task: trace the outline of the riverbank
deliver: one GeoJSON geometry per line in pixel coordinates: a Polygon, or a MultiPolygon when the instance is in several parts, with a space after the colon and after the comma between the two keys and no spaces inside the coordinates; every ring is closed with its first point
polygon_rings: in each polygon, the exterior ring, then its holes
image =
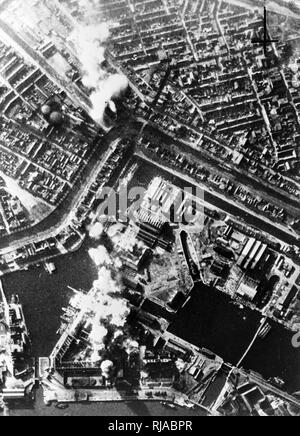
{"type": "MultiPolygon", "coordinates": [[[[56,333],[60,326],[60,317],[62,313],[62,308],[67,306],[73,294],[67,286],[88,291],[97,277],[97,269],[90,258],[88,251],[95,243],[88,237],[77,252],[59,257],[55,262],[57,270],[53,275],[49,275],[42,266],[4,276],[3,281],[4,289],[8,298],[13,294],[18,294],[23,305],[26,319],[32,340],[33,356],[38,357],[49,356],[58,338],[56,333]]],[[[171,332],[201,348],[207,348],[233,365],[237,363],[247,348],[257,330],[260,320],[260,315],[246,308],[241,309],[234,305],[227,296],[201,284],[197,284],[193,292],[191,300],[187,304],[178,314],[171,327],[171,332]]],[[[274,376],[280,376],[287,382],[286,388],[290,393],[300,389],[300,382],[299,375],[300,351],[292,348],[290,338],[282,327],[278,325],[265,340],[257,341],[244,363],[244,368],[254,370],[268,378],[274,376]]],[[[147,186],[150,179],[156,174],[157,170],[150,165],[142,168],[138,169],[130,183],[136,186],[147,186]]],[[[109,405],[99,409],[97,405],[85,405],[73,405],[66,413],[88,415],[93,414],[107,416],[109,405]]],[[[45,416],[49,413],[57,415],[57,409],[53,410],[37,404],[36,409],[28,411],[28,416],[41,414],[45,416]]],[[[132,416],[130,410],[124,408],[125,416],[132,416]]],[[[137,415],[144,414],[140,410],[141,404],[138,402],[137,415]]],[[[117,407],[114,412],[121,417],[119,412],[117,407]]],[[[161,413],[154,409],[154,415],[161,413]]],[[[20,415],[25,414],[23,409],[20,415]]],[[[12,413],[18,413],[15,409],[12,413]]]]}
{"type": "Polygon", "coordinates": [[[80,249],[76,252],[55,258],[55,264],[57,269],[55,273],[50,275],[46,272],[44,266],[33,267],[26,271],[21,271],[6,275],[2,279],[3,287],[8,299],[14,294],[18,294],[23,305],[26,320],[32,342],[32,349],[34,357],[49,356],[58,338],[56,333],[60,326],[61,322],[62,308],[68,306],[72,293],[68,288],[68,285],[76,289],[81,289],[88,291],[92,286],[97,277],[97,270],[89,256],[88,251],[94,243],[87,238],[80,249]]]}
{"type": "MultiPolygon", "coordinates": [[[[206,416],[207,414],[204,410],[200,409],[194,410],[184,409],[179,407],[173,410],[165,407],[158,402],[144,401],[137,401],[111,402],[107,403],[75,404],[70,404],[65,410],[59,409],[53,405],[51,406],[45,406],[43,399],[43,392],[41,388],[37,392],[35,404],[24,408],[24,406],[16,407],[7,411],[5,416],[92,416],[115,417],[133,417],[137,416],[154,417],[179,417],[206,416]]],[[[4,413],[0,413],[0,416],[4,416],[4,413]]]]}

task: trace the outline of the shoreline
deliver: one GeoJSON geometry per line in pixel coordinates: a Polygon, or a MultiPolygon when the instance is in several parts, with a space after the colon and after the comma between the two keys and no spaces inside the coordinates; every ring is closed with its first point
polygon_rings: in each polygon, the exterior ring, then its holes
{"type": "Polygon", "coordinates": [[[13,409],[6,410],[7,415],[4,415],[5,411],[0,411],[0,416],[78,416],[78,415],[93,416],[114,417],[119,416],[123,417],[132,416],[147,416],[152,417],[163,416],[167,417],[196,416],[207,416],[208,412],[200,408],[196,410],[186,409],[179,406],[172,410],[162,405],[159,400],[147,401],[134,401],[128,400],[91,403],[69,403],[66,408],[61,409],[53,404],[47,406],[43,401],[41,389],[36,389],[36,400],[34,405],[26,407],[21,405],[13,409]]]}

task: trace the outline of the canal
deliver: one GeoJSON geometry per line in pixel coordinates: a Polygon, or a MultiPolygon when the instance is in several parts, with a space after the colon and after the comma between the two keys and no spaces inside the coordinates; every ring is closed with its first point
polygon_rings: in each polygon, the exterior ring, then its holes
{"type": "MultiPolygon", "coordinates": [[[[60,317],[62,313],[62,308],[67,306],[72,293],[67,286],[88,291],[97,277],[97,270],[90,258],[88,251],[95,243],[88,238],[78,252],[63,256],[55,260],[57,271],[51,277],[42,266],[7,275],[2,278],[4,290],[7,296],[17,293],[24,306],[24,312],[31,335],[33,352],[36,357],[49,356],[58,338],[56,333],[60,325],[60,317]]],[[[241,309],[233,304],[226,295],[201,284],[197,284],[188,303],[178,314],[170,328],[173,333],[186,340],[200,347],[204,347],[219,355],[228,363],[236,364],[244,353],[252,339],[258,327],[260,320],[260,314],[246,309],[241,309]]],[[[278,325],[274,325],[269,335],[263,340],[258,340],[242,366],[246,369],[252,369],[267,378],[277,376],[283,378],[286,382],[286,389],[290,392],[300,391],[300,351],[291,346],[291,334],[278,325]]],[[[131,184],[146,186],[153,176],[157,175],[157,171],[152,168],[141,167],[137,172],[131,184]]],[[[128,411],[128,407],[117,405],[116,414],[121,416],[122,410],[126,413],[136,413],[128,411]]],[[[158,414],[158,409],[154,408],[149,414],[158,414]]],[[[75,414],[78,409],[70,409],[69,413],[75,414]]],[[[96,407],[92,406],[96,412],[102,414],[96,407]]],[[[106,404],[105,413],[110,413],[106,404]]]]}
{"type": "MultiPolygon", "coordinates": [[[[171,328],[173,333],[197,346],[207,348],[223,358],[227,363],[237,364],[251,342],[259,326],[261,315],[246,308],[240,308],[232,303],[228,296],[201,284],[196,284],[191,300],[179,313],[171,328]]],[[[292,347],[292,334],[280,325],[272,323],[272,330],[265,339],[258,339],[243,364],[245,369],[251,369],[261,374],[267,379],[274,377],[281,377],[286,383],[286,389],[292,393],[300,390],[300,350],[292,347]]],[[[205,199],[208,203],[233,215],[243,217],[247,223],[281,238],[287,242],[293,242],[288,234],[254,216],[247,213],[238,207],[220,199],[209,192],[205,192],[205,199]]],[[[163,172],[153,165],[144,162],[139,167],[129,187],[138,186],[147,187],[153,177],[162,176],[179,187],[184,188],[184,180],[171,176],[167,171],[163,172]]]]}
{"type": "MultiPolygon", "coordinates": [[[[295,236],[274,224],[261,218],[245,208],[243,205],[238,205],[228,201],[216,195],[208,189],[203,189],[204,200],[210,205],[226,213],[243,220],[246,224],[269,234],[276,238],[277,238],[289,245],[295,245],[300,248],[300,240],[295,234],[295,236]]],[[[172,173],[172,169],[157,167],[160,163],[146,161],[139,156],[136,156],[137,160],[142,164],[140,167],[145,174],[140,176],[145,184],[145,180],[149,178],[149,174],[154,174],[163,177],[175,185],[182,189],[188,188],[197,188],[197,183],[186,182],[184,175],[180,176],[172,173]]]]}

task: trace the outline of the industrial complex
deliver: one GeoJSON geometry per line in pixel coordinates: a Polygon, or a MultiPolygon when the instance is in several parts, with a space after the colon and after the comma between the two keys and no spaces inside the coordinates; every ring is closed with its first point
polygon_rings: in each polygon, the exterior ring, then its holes
{"type": "Polygon", "coordinates": [[[37,416],[44,406],[58,412],[76,405],[119,403],[158,404],[164,412],[204,416],[300,416],[299,340],[300,322],[300,7],[299,2],[246,0],[36,0],[0,0],[0,411],[7,415],[25,407],[37,416]],[[89,275],[88,280],[75,283],[81,274],[89,275]],[[63,290],[56,275],[65,276],[63,290]],[[52,333],[43,328],[47,324],[55,326],[52,333]],[[36,350],[43,341],[42,355],[36,350]]]}

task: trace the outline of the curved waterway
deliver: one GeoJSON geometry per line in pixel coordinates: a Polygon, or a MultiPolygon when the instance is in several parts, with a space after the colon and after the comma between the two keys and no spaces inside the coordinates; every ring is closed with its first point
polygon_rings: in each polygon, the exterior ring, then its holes
{"type": "MultiPolygon", "coordinates": [[[[78,252],[57,258],[55,262],[57,269],[56,273],[50,276],[42,266],[28,270],[7,275],[2,278],[4,289],[8,298],[13,294],[18,294],[23,305],[26,319],[31,335],[34,356],[40,357],[49,355],[58,339],[56,333],[59,327],[62,308],[67,306],[72,294],[68,286],[88,291],[97,277],[97,270],[87,252],[93,243],[88,238],[78,252]]],[[[184,339],[200,347],[204,347],[219,355],[228,363],[236,364],[248,347],[258,327],[261,314],[245,309],[241,309],[233,304],[227,296],[211,288],[198,284],[193,291],[191,300],[178,314],[171,327],[172,332],[184,339]]],[[[277,376],[282,377],[286,382],[286,389],[290,392],[300,391],[300,349],[293,348],[291,344],[291,334],[279,325],[275,325],[266,339],[257,341],[243,364],[245,369],[251,369],[261,374],[266,378],[277,376]]],[[[73,405],[66,411],[44,407],[40,392],[34,410],[13,410],[10,414],[47,415],[82,415],[125,416],[148,415],[152,416],[165,415],[172,416],[173,411],[168,410],[156,403],[140,403],[126,404],[122,403],[93,405],[73,405]]],[[[184,415],[187,415],[187,410],[175,412],[184,415]]],[[[146,180],[140,180],[140,185],[146,185],[146,180]]],[[[146,178],[151,178],[151,171],[146,178]]]]}

